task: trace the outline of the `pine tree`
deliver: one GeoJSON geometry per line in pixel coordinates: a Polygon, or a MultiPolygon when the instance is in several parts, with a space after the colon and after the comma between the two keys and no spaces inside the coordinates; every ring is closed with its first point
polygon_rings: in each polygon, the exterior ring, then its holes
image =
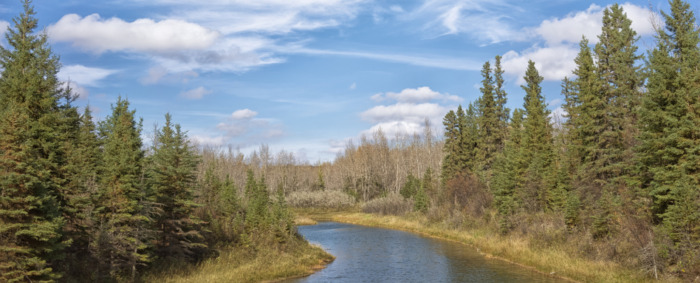
{"type": "Polygon", "coordinates": [[[63,199],[62,191],[65,181],[62,171],[66,163],[65,151],[66,135],[58,131],[66,126],[64,117],[70,105],[59,105],[61,98],[69,98],[70,93],[62,87],[56,76],[60,68],[59,59],[47,44],[47,35],[42,33],[36,34],[37,22],[31,1],[25,0],[23,13],[14,19],[14,28],[8,29],[5,36],[12,51],[0,45],[0,64],[3,70],[0,79],[0,186],[2,190],[0,197],[0,272],[0,281],[51,281],[60,277],[51,266],[52,262],[63,257],[63,250],[70,242],[61,239],[61,231],[64,225],[59,202],[63,199]]]}
{"type": "Polygon", "coordinates": [[[496,116],[498,120],[498,128],[501,130],[497,132],[496,139],[497,151],[501,152],[505,146],[508,135],[508,125],[510,117],[510,109],[505,106],[507,102],[507,94],[503,88],[505,82],[503,75],[505,71],[502,69],[501,62],[502,57],[500,55],[495,57],[495,63],[493,72],[494,74],[494,87],[493,87],[496,98],[496,116]]]}
{"type": "Polygon", "coordinates": [[[526,162],[525,181],[524,197],[530,209],[541,210],[545,210],[549,208],[551,197],[551,193],[548,189],[548,184],[551,180],[547,173],[552,169],[549,167],[553,164],[552,131],[549,114],[551,113],[546,107],[547,105],[544,98],[541,93],[541,88],[540,84],[543,80],[536,68],[534,62],[529,61],[527,70],[524,78],[526,83],[522,87],[526,92],[524,107],[525,111],[524,128],[522,138],[522,142],[521,159],[526,162]]]}
{"type": "Polygon", "coordinates": [[[415,195],[414,200],[414,210],[423,213],[427,212],[427,211],[429,207],[429,201],[428,196],[426,192],[422,183],[419,183],[418,189],[415,195]]]}
{"type": "Polygon", "coordinates": [[[406,181],[402,187],[399,192],[401,196],[402,196],[407,199],[413,198],[417,193],[421,185],[421,180],[415,177],[410,173],[409,174],[406,181]]]}
{"type": "Polygon", "coordinates": [[[600,80],[596,88],[583,99],[583,105],[591,103],[590,107],[582,109],[588,116],[583,122],[583,146],[585,151],[583,172],[587,172],[585,178],[596,187],[599,193],[601,189],[614,185],[617,178],[623,175],[628,167],[625,156],[632,146],[634,139],[634,125],[636,121],[636,111],[641,96],[639,89],[642,84],[639,68],[636,64],[641,57],[636,54],[637,48],[635,44],[638,39],[635,31],[631,29],[631,22],[618,4],[604,10],[602,33],[598,37],[600,42],[595,46],[596,69],[596,79],[600,80]]]}
{"type": "Polygon", "coordinates": [[[500,123],[498,115],[500,114],[497,108],[496,94],[494,92],[494,82],[491,73],[490,63],[487,61],[483,66],[481,73],[483,78],[480,90],[483,96],[479,99],[481,114],[478,121],[477,159],[479,160],[478,171],[484,171],[484,176],[487,183],[490,178],[490,173],[493,160],[501,142],[498,138],[500,137],[500,123]]]}
{"type": "MultiPolygon", "coordinates": [[[[443,124],[445,128],[443,152],[444,156],[442,166],[441,180],[443,187],[449,179],[453,178],[454,174],[458,171],[458,160],[460,152],[461,135],[460,134],[460,126],[458,118],[454,111],[450,110],[443,119],[443,124]]],[[[461,110],[461,104],[458,111],[461,110]]]]}
{"type": "MultiPolygon", "coordinates": [[[[116,276],[130,269],[133,278],[136,266],[149,261],[149,257],[145,252],[147,246],[140,230],[149,219],[139,213],[143,210],[142,203],[145,197],[141,185],[141,181],[144,155],[141,138],[142,124],[134,120],[135,111],[129,109],[129,102],[120,98],[112,108],[112,114],[99,124],[99,135],[104,140],[103,151],[103,165],[100,178],[100,190],[98,200],[97,216],[101,229],[93,244],[97,258],[101,259],[102,267],[112,276],[116,276]]],[[[107,275],[101,272],[100,276],[107,275]]]]}
{"type": "Polygon", "coordinates": [[[460,173],[478,171],[477,164],[481,164],[478,155],[477,157],[479,128],[478,123],[478,106],[471,102],[468,106],[466,111],[458,111],[458,115],[460,134],[460,143],[459,150],[460,148],[459,158],[460,162],[458,167],[460,173]]]}
{"type": "Polygon", "coordinates": [[[501,217],[499,224],[502,233],[507,233],[511,228],[511,224],[508,220],[509,216],[514,213],[518,204],[518,193],[523,172],[523,164],[520,153],[521,151],[523,111],[515,108],[509,128],[509,140],[506,142],[504,150],[498,155],[494,163],[494,175],[491,188],[494,194],[495,205],[501,217]]]}
{"type": "Polygon", "coordinates": [[[162,213],[154,222],[155,226],[159,231],[159,239],[157,243],[157,251],[162,257],[173,258],[191,258],[195,248],[203,248],[207,246],[200,243],[202,237],[197,229],[202,223],[194,214],[194,210],[198,206],[194,201],[193,187],[196,177],[195,173],[199,162],[198,157],[191,148],[186,133],[182,131],[179,124],[173,125],[170,114],[165,115],[165,124],[156,134],[157,144],[153,147],[152,164],[148,174],[156,201],[162,208],[162,213]]]}
{"type": "Polygon", "coordinates": [[[689,4],[679,0],[672,0],[671,5],[671,15],[662,12],[665,22],[666,30],[658,30],[657,45],[649,54],[648,68],[649,72],[648,85],[648,95],[644,98],[640,115],[640,144],[637,148],[637,154],[641,163],[642,170],[649,173],[643,175],[643,184],[654,201],[652,209],[656,216],[662,220],[672,236],[690,232],[698,228],[697,216],[688,211],[698,211],[698,196],[697,191],[700,169],[697,161],[700,157],[697,149],[700,145],[700,114],[698,96],[700,96],[700,72],[697,68],[700,63],[700,32],[697,27],[697,20],[689,4]]]}

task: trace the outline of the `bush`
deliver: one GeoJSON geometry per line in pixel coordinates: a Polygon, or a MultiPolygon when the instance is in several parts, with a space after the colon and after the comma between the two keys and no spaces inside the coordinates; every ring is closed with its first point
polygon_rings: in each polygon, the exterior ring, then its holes
{"type": "Polygon", "coordinates": [[[336,209],[345,208],[355,205],[355,199],[346,193],[339,191],[327,190],[325,191],[299,191],[289,194],[286,199],[289,206],[299,208],[332,208],[336,209]]]}
{"type": "Polygon", "coordinates": [[[362,205],[362,212],[367,213],[372,213],[386,215],[396,215],[398,216],[403,215],[412,211],[414,205],[412,200],[408,199],[404,199],[401,195],[395,194],[389,194],[388,196],[371,200],[362,205]]]}

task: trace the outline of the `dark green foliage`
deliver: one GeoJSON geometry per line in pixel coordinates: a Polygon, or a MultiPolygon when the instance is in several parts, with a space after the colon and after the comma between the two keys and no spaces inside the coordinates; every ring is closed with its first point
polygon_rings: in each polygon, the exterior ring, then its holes
{"type": "Polygon", "coordinates": [[[522,182],[523,164],[520,157],[521,145],[523,112],[519,108],[514,110],[509,132],[510,139],[506,142],[504,150],[498,155],[494,164],[494,175],[492,181],[491,190],[493,191],[495,204],[501,217],[499,225],[502,233],[506,233],[510,230],[511,225],[508,221],[508,216],[514,213],[517,205],[517,196],[518,188],[522,188],[522,182]]]}
{"type": "Polygon", "coordinates": [[[3,70],[0,80],[0,185],[2,192],[0,199],[0,281],[50,281],[60,277],[51,266],[52,262],[63,257],[62,251],[71,241],[61,239],[61,232],[65,222],[59,202],[63,200],[62,189],[66,182],[61,170],[65,165],[65,139],[74,133],[59,132],[72,126],[65,124],[70,105],[59,105],[60,98],[69,98],[69,92],[62,88],[56,77],[60,67],[59,59],[48,46],[46,33],[35,34],[38,20],[29,0],[24,2],[24,9],[21,15],[13,19],[15,27],[8,30],[5,36],[11,49],[0,46],[0,64],[3,70]]]}
{"type": "Polygon", "coordinates": [[[540,84],[543,80],[536,68],[534,62],[530,61],[524,78],[527,85],[522,86],[526,93],[524,106],[525,110],[520,155],[520,159],[524,161],[521,165],[524,170],[523,188],[521,195],[527,208],[532,211],[549,209],[552,196],[548,182],[552,181],[549,173],[553,164],[553,152],[552,129],[549,116],[550,112],[546,107],[547,105],[543,96],[540,84]]]}
{"type": "Polygon", "coordinates": [[[409,174],[406,181],[401,189],[399,193],[405,198],[408,199],[408,198],[412,198],[416,195],[422,184],[421,180],[415,177],[411,174],[409,174]]]}
{"type": "Polygon", "coordinates": [[[583,141],[583,167],[584,177],[596,192],[615,184],[615,180],[626,172],[627,165],[625,157],[626,152],[632,148],[635,137],[634,123],[637,119],[635,114],[641,95],[639,89],[643,84],[637,61],[642,58],[636,54],[637,48],[635,44],[637,40],[636,32],[631,29],[631,22],[619,5],[614,5],[604,11],[602,33],[598,36],[599,41],[594,50],[596,61],[596,70],[594,79],[600,81],[591,87],[589,92],[578,98],[584,102],[581,112],[586,115],[581,122],[583,141]]]}
{"type": "MultiPolygon", "coordinates": [[[[444,156],[442,167],[442,175],[441,177],[443,185],[459,171],[459,163],[461,151],[461,137],[460,126],[458,118],[454,111],[450,110],[443,119],[443,124],[445,128],[445,140],[443,148],[444,156]]],[[[462,111],[460,104],[458,112],[462,111]]]]}
{"type": "Polygon", "coordinates": [[[181,258],[191,259],[195,248],[203,248],[207,246],[200,243],[202,238],[199,232],[199,227],[202,223],[194,214],[194,209],[199,206],[194,202],[193,186],[195,182],[195,171],[199,162],[197,157],[191,149],[186,133],[181,131],[180,125],[173,125],[170,114],[165,115],[165,124],[156,135],[157,142],[153,149],[153,154],[150,158],[152,166],[148,172],[148,176],[152,185],[152,191],[155,197],[155,202],[159,204],[162,210],[161,214],[156,217],[154,224],[159,233],[156,250],[160,256],[176,259],[181,258]]]}
{"type": "Polygon", "coordinates": [[[581,205],[579,196],[574,193],[570,193],[566,201],[564,212],[565,221],[567,226],[570,230],[576,227],[580,222],[580,215],[579,217],[580,209],[580,205],[581,205]]]}
{"type": "Polygon", "coordinates": [[[615,212],[619,203],[619,199],[615,195],[608,191],[605,191],[597,203],[596,213],[592,217],[593,221],[592,226],[592,233],[595,238],[603,238],[611,236],[614,233],[617,226],[617,220],[615,216],[615,212]]]}
{"type": "Polygon", "coordinates": [[[429,201],[428,196],[424,188],[422,183],[421,183],[415,195],[414,200],[414,210],[423,213],[427,212],[427,211],[429,207],[429,201]]]}
{"type": "Polygon", "coordinates": [[[479,102],[481,113],[478,119],[478,132],[476,156],[478,163],[477,171],[481,172],[482,170],[486,172],[486,176],[488,176],[494,159],[499,148],[502,148],[501,131],[502,129],[499,117],[502,113],[498,110],[496,94],[494,92],[494,82],[491,76],[491,70],[490,63],[486,62],[483,66],[481,74],[483,78],[480,90],[482,95],[479,102]]]}
{"type": "Polygon", "coordinates": [[[100,270],[107,271],[98,276],[108,275],[115,276],[130,269],[133,278],[135,266],[148,262],[150,258],[146,252],[146,226],[150,220],[142,213],[144,198],[149,197],[145,193],[142,186],[142,173],[144,153],[142,149],[141,133],[142,129],[141,123],[135,121],[135,111],[129,109],[129,102],[120,98],[112,108],[112,114],[99,124],[100,137],[104,140],[103,153],[103,164],[100,179],[100,189],[96,200],[98,204],[95,214],[100,227],[97,235],[93,236],[94,241],[92,245],[96,256],[101,262],[100,270]]]}
{"type": "Polygon", "coordinates": [[[495,106],[496,104],[496,116],[498,120],[498,130],[495,137],[498,152],[502,151],[505,146],[505,143],[508,137],[508,125],[510,117],[510,109],[505,106],[507,102],[507,94],[503,88],[505,82],[503,75],[505,71],[502,69],[501,62],[502,57],[500,55],[495,57],[495,63],[493,71],[494,75],[494,85],[493,89],[496,97],[495,106]]]}
{"type": "MultiPolygon", "coordinates": [[[[250,183],[246,182],[246,188],[250,187],[250,195],[248,201],[246,217],[246,225],[251,229],[259,228],[269,223],[270,219],[270,210],[269,212],[270,202],[269,194],[264,176],[258,181],[249,179],[250,183]]],[[[249,170],[248,177],[252,176],[253,174],[252,170],[249,170]]]]}

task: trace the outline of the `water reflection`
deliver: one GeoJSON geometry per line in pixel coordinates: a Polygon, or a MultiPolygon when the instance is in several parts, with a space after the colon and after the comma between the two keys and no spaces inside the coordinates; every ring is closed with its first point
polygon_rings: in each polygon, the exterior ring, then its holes
{"type": "Polygon", "coordinates": [[[307,277],[289,280],[285,282],[492,282],[542,282],[551,283],[564,281],[559,279],[548,277],[530,270],[500,261],[487,259],[480,255],[471,247],[454,242],[424,237],[407,232],[340,223],[332,222],[321,222],[317,225],[299,227],[299,231],[309,241],[320,245],[330,253],[336,256],[336,260],[324,269],[307,277]]]}

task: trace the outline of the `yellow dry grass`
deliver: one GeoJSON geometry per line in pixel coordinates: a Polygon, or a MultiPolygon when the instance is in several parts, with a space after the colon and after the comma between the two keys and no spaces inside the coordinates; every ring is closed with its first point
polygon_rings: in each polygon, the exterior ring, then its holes
{"type": "MultiPolygon", "coordinates": [[[[652,282],[652,279],[643,277],[635,270],[627,269],[612,261],[595,261],[576,257],[569,254],[560,247],[554,247],[535,250],[531,249],[527,239],[509,236],[503,236],[485,229],[459,230],[445,228],[438,224],[428,224],[424,216],[411,215],[402,217],[392,216],[382,216],[360,213],[337,213],[330,218],[334,221],[408,231],[439,238],[461,242],[475,247],[486,256],[501,259],[522,266],[531,268],[546,274],[550,274],[573,281],[582,282],[652,282]]],[[[676,279],[668,279],[664,282],[674,282],[676,279]]]]}
{"type": "Polygon", "coordinates": [[[296,216],[295,221],[294,219],[294,224],[297,226],[316,225],[317,223],[318,222],[308,217],[302,216],[296,216]]]}
{"type": "Polygon", "coordinates": [[[195,266],[175,266],[146,275],[142,280],[146,282],[179,283],[202,282],[214,283],[219,282],[262,282],[279,280],[286,278],[306,276],[322,268],[327,264],[333,261],[334,257],[317,246],[309,244],[301,239],[284,249],[267,245],[260,245],[256,247],[244,248],[239,247],[224,249],[219,257],[205,261],[195,266]]]}

